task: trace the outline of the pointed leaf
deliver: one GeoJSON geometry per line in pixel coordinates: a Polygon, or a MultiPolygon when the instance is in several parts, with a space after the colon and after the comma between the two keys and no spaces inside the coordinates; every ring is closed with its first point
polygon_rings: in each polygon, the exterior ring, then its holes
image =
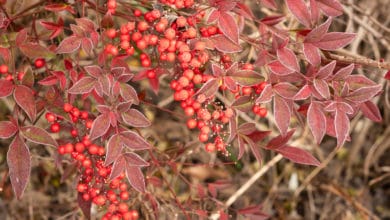
{"type": "Polygon", "coordinates": [[[131,152],[127,152],[122,155],[125,159],[126,160],[126,164],[127,166],[144,167],[149,166],[149,163],[147,162],[143,159],[137,154],[131,152]]]}
{"type": "Polygon", "coordinates": [[[307,115],[307,119],[308,125],[315,139],[317,144],[319,144],[322,140],[326,132],[326,118],[324,113],[321,107],[321,105],[315,102],[312,102],[309,107],[308,110],[307,115]]]}
{"type": "Polygon", "coordinates": [[[233,102],[231,106],[235,109],[239,110],[243,112],[248,112],[252,110],[253,102],[252,98],[249,96],[241,96],[233,102]]]}
{"type": "Polygon", "coordinates": [[[61,41],[61,42],[58,47],[57,46],[56,52],[60,54],[65,53],[72,53],[79,49],[81,45],[81,39],[75,36],[70,36],[61,41]]]}
{"type": "Polygon", "coordinates": [[[366,117],[375,122],[380,122],[382,121],[382,117],[379,108],[371,101],[367,101],[363,103],[362,103],[360,107],[360,109],[365,117],[366,117]]]}
{"type": "Polygon", "coordinates": [[[142,172],[140,168],[141,167],[127,166],[126,169],[126,176],[131,186],[136,190],[143,193],[144,191],[145,193],[145,180],[142,172]]]}
{"type": "Polygon", "coordinates": [[[122,113],[122,118],[125,123],[131,126],[136,127],[149,127],[151,124],[151,122],[139,111],[135,109],[130,109],[127,111],[122,113]]]}
{"type": "Polygon", "coordinates": [[[10,145],[7,154],[7,162],[9,169],[9,174],[12,186],[15,194],[18,199],[21,198],[29,180],[31,168],[31,161],[29,149],[27,146],[19,136],[16,136],[10,145]]]}
{"type": "Polygon", "coordinates": [[[286,0],[286,3],[288,8],[292,14],[296,17],[298,21],[306,27],[309,28],[311,27],[311,17],[308,8],[303,0],[286,0]]]}
{"type": "Polygon", "coordinates": [[[273,86],[274,91],[279,95],[284,98],[288,99],[292,99],[297,93],[298,92],[298,88],[291,84],[287,82],[280,82],[282,83],[278,83],[273,86]]]}
{"type": "Polygon", "coordinates": [[[303,52],[307,61],[311,64],[311,65],[316,66],[320,65],[321,61],[321,57],[319,49],[311,44],[312,43],[304,43],[303,46],[303,52]]]}
{"type": "Polygon", "coordinates": [[[326,50],[335,50],[344,47],[353,41],[356,35],[357,34],[352,33],[336,32],[332,32],[330,33],[324,34],[322,38],[319,42],[317,42],[311,43],[315,46],[321,49],[326,50]]]}
{"type": "Polygon", "coordinates": [[[215,35],[209,38],[214,45],[217,50],[224,53],[234,53],[242,51],[242,49],[240,45],[233,42],[223,35],[219,34],[220,35],[215,35]]]}
{"type": "Polygon", "coordinates": [[[276,126],[277,126],[279,130],[282,135],[286,135],[289,126],[291,115],[291,111],[289,106],[286,101],[282,98],[278,96],[275,96],[274,99],[274,113],[276,126]]]}
{"type": "Polygon", "coordinates": [[[271,72],[275,74],[276,75],[282,76],[290,74],[294,72],[294,70],[292,70],[284,66],[281,62],[277,61],[273,61],[269,63],[268,64],[269,69],[270,67],[271,72]]]}
{"type": "Polygon", "coordinates": [[[45,58],[50,58],[55,56],[56,55],[45,47],[39,44],[33,43],[27,43],[19,46],[19,48],[24,55],[32,59],[36,58],[47,57],[45,58]]]}
{"type": "Polygon", "coordinates": [[[346,97],[344,98],[352,102],[359,103],[365,102],[371,99],[381,91],[382,91],[382,85],[374,85],[376,86],[364,87],[360,88],[352,92],[346,97]]]}
{"type": "Polygon", "coordinates": [[[283,146],[287,144],[287,143],[291,138],[295,131],[293,128],[292,130],[290,130],[287,134],[283,136],[284,135],[279,135],[270,140],[266,147],[268,149],[278,149],[278,148],[283,146]]]}
{"type": "Polygon", "coordinates": [[[108,130],[110,126],[110,118],[109,114],[101,114],[95,119],[92,125],[90,133],[90,140],[93,140],[105,134],[108,130]]]}
{"type": "Polygon", "coordinates": [[[277,50],[277,55],[278,59],[282,65],[283,65],[287,68],[296,72],[300,72],[300,68],[299,65],[298,60],[295,54],[291,49],[284,47],[277,50]]]}
{"type": "Polygon", "coordinates": [[[309,98],[312,93],[310,86],[306,84],[306,85],[303,86],[296,94],[293,98],[293,100],[304,100],[308,98],[309,98]]]}
{"type": "Polygon", "coordinates": [[[0,121],[0,138],[5,139],[12,137],[18,130],[18,129],[12,122],[8,121],[0,121]]]}
{"type": "Polygon", "coordinates": [[[58,146],[57,142],[53,139],[49,133],[41,128],[34,126],[26,126],[21,128],[20,127],[20,131],[23,136],[30,141],[39,144],[47,145],[51,146],[56,147],[58,146]]]}
{"type": "Polygon", "coordinates": [[[354,68],[354,64],[351,64],[347,66],[338,70],[333,76],[333,80],[343,80],[351,74],[354,68]]]}
{"type": "Polygon", "coordinates": [[[83,94],[91,92],[97,83],[97,80],[91,77],[83,77],[83,78],[76,82],[68,91],[69,93],[78,94],[83,94]]]}
{"type": "Polygon", "coordinates": [[[275,150],[279,153],[284,157],[290,160],[295,163],[303,164],[308,165],[319,166],[321,163],[312,155],[308,152],[302,149],[296,147],[288,146],[283,146],[275,150]]]}
{"type": "Polygon", "coordinates": [[[77,199],[78,203],[78,205],[83,213],[86,219],[90,219],[91,217],[91,208],[92,204],[91,200],[87,201],[84,200],[82,196],[84,194],[82,193],[78,193],[77,199]]]}
{"type": "Polygon", "coordinates": [[[328,64],[320,68],[318,72],[316,74],[316,78],[321,79],[325,79],[329,78],[332,74],[334,70],[336,65],[336,61],[333,61],[328,64]]]}
{"type": "Polygon", "coordinates": [[[319,7],[323,12],[325,14],[328,16],[334,17],[339,16],[343,14],[343,10],[342,6],[338,0],[318,0],[317,3],[319,7]]]}
{"type": "Polygon", "coordinates": [[[236,83],[242,86],[253,86],[260,83],[265,80],[264,79],[262,75],[261,77],[261,74],[252,70],[240,70],[230,74],[229,73],[229,77],[233,79],[236,83]]]}
{"type": "Polygon", "coordinates": [[[23,85],[16,85],[15,87],[14,94],[14,98],[16,102],[26,113],[30,119],[31,121],[35,121],[36,113],[36,108],[35,99],[33,93],[33,91],[29,88],[23,85]]]}
{"type": "Polygon", "coordinates": [[[120,83],[120,93],[123,99],[127,102],[132,102],[134,104],[138,105],[139,103],[139,99],[137,93],[133,87],[128,84],[124,83],[120,83]]]}
{"type": "Polygon", "coordinates": [[[304,43],[310,43],[317,42],[321,40],[323,36],[324,35],[328,32],[330,25],[332,21],[332,18],[328,18],[326,22],[322,23],[322,24],[315,28],[307,34],[305,38],[304,43]]]}
{"type": "Polygon", "coordinates": [[[335,130],[337,141],[337,146],[339,147],[343,145],[349,135],[350,123],[349,119],[346,113],[342,111],[338,110],[337,109],[335,116],[334,122],[335,130]]]}
{"type": "Polygon", "coordinates": [[[122,142],[119,134],[114,134],[116,135],[111,136],[107,144],[107,149],[105,161],[105,166],[107,166],[114,162],[120,155],[122,151],[123,147],[123,143],[122,142]]]}
{"type": "Polygon", "coordinates": [[[239,36],[239,28],[234,18],[230,13],[226,12],[220,12],[220,16],[218,18],[218,27],[226,37],[236,44],[238,44],[239,36]]]}
{"type": "Polygon", "coordinates": [[[84,69],[88,74],[95,78],[98,78],[103,75],[103,71],[99,66],[95,65],[90,65],[92,66],[85,66],[84,69]]]}
{"type": "Polygon", "coordinates": [[[219,79],[217,78],[211,78],[196,92],[195,96],[202,95],[204,95],[206,99],[208,99],[215,95],[217,93],[219,86],[219,79]]]}
{"type": "Polygon", "coordinates": [[[151,146],[144,138],[132,131],[126,131],[121,133],[121,139],[124,145],[130,149],[135,150],[143,150],[150,149],[151,147],[151,146]]]}
{"type": "Polygon", "coordinates": [[[271,101],[274,95],[273,91],[272,86],[271,84],[267,84],[264,88],[262,92],[258,98],[256,99],[256,103],[267,103],[271,101]]]}
{"type": "Polygon", "coordinates": [[[321,96],[325,99],[329,99],[330,95],[330,92],[329,87],[326,81],[319,79],[315,79],[313,80],[314,86],[314,87],[321,96]]]}

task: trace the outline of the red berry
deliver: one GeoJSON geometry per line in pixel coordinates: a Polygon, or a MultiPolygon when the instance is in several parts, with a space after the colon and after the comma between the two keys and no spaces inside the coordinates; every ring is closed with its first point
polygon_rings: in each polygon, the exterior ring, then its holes
{"type": "Polygon", "coordinates": [[[197,121],[194,119],[189,119],[187,122],[187,127],[190,129],[194,129],[197,125],[197,121]]]}
{"type": "Polygon", "coordinates": [[[54,133],[56,133],[60,131],[60,124],[56,122],[57,123],[53,123],[50,127],[51,131],[54,133]]]}
{"type": "Polygon", "coordinates": [[[66,112],[70,112],[73,108],[73,106],[71,104],[67,103],[65,103],[63,107],[64,111],[66,112]]]}
{"type": "Polygon", "coordinates": [[[111,28],[112,29],[108,29],[106,32],[107,37],[111,38],[115,38],[116,36],[116,30],[111,28]]]}
{"type": "Polygon", "coordinates": [[[55,121],[56,121],[57,117],[52,113],[49,112],[45,114],[45,117],[48,122],[51,123],[55,121]]]}
{"type": "Polygon", "coordinates": [[[8,66],[4,64],[3,64],[1,65],[0,66],[0,73],[4,74],[8,73],[8,66]]]}
{"type": "Polygon", "coordinates": [[[39,58],[35,60],[34,64],[36,68],[42,68],[45,64],[45,60],[43,58],[39,58]]]}
{"type": "Polygon", "coordinates": [[[134,16],[138,17],[142,15],[142,12],[140,10],[136,9],[137,10],[134,10],[133,14],[134,12],[134,16]]]}
{"type": "Polygon", "coordinates": [[[85,145],[83,143],[79,142],[75,144],[75,151],[81,153],[85,150],[85,145]]]}

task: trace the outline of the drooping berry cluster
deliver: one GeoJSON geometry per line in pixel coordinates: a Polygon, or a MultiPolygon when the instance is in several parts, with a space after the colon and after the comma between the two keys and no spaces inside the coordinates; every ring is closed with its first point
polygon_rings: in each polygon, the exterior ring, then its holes
{"type": "MultiPolygon", "coordinates": [[[[115,219],[138,220],[138,212],[129,208],[128,202],[130,198],[129,189],[123,174],[111,180],[109,179],[112,167],[112,165],[104,166],[105,147],[92,142],[86,134],[92,125],[92,121],[89,117],[88,112],[82,111],[68,103],[64,103],[63,110],[67,113],[71,120],[72,127],[69,132],[73,141],[68,141],[58,147],[58,153],[63,156],[70,155],[70,158],[77,164],[79,176],[79,182],[76,187],[79,194],[84,201],[89,201],[101,208],[107,207],[106,212],[102,219],[111,220],[115,219]]],[[[47,121],[52,124],[50,128],[52,132],[59,132],[61,127],[60,123],[63,122],[64,129],[67,127],[65,121],[62,117],[48,111],[45,116],[47,121]]]]}

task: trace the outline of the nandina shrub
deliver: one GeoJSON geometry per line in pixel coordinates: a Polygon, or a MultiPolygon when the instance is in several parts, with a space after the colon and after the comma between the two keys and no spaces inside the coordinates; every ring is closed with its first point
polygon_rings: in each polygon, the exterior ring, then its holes
{"type": "Polygon", "coordinates": [[[315,143],[320,144],[325,135],[335,137],[339,148],[349,139],[350,120],[360,112],[373,121],[381,121],[380,111],[371,100],[381,92],[382,87],[366,77],[354,73],[355,68],[366,63],[333,56],[334,51],[347,45],[353,41],[356,34],[330,31],[334,18],[342,15],[342,6],[337,0],[296,0],[276,1],[272,0],[250,1],[212,0],[206,1],[184,0],[134,1],[38,1],[18,12],[14,12],[14,1],[1,1],[0,24],[0,97],[10,103],[9,120],[0,121],[0,139],[10,139],[7,156],[10,180],[16,197],[21,199],[30,177],[31,163],[30,148],[35,145],[43,145],[56,150],[53,156],[57,167],[65,169],[63,179],[74,178],[77,182],[74,188],[78,195],[77,202],[86,218],[90,218],[91,206],[98,206],[101,219],[134,219],[159,216],[159,206],[164,203],[171,203],[178,207],[181,216],[188,218],[206,217],[217,211],[219,218],[228,218],[228,214],[267,218],[258,206],[236,211],[226,209],[216,198],[216,190],[225,187],[223,180],[208,184],[207,192],[201,186],[195,196],[201,200],[181,204],[165,177],[165,169],[169,169],[187,183],[190,191],[193,187],[180,173],[177,162],[185,151],[185,148],[173,154],[162,152],[155,147],[156,141],[145,137],[142,129],[151,126],[149,118],[144,115],[142,105],[154,106],[161,101],[161,90],[171,89],[169,96],[182,110],[181,123],[198,135],[197,145],[211,153],[215,152],[227,160],[235,163],[243,157],[247,146],[251,154],[262,164],[261,150],[274,151],[296,163],[318,166],[320,162],[306,150],[287,144],[295,131],[290,124],[292,116],[309,127],[315,143]],[[266,117],[280,132],[270,139],[271,131],[259,129],[259,124],[264,123],[266,117]],[[160,198],[157,193],[159,187],[170,192],[170,198],[160,198]],[[268,15],[252,7],[259,4],[269,9],[268,15]],[[285,25],[293,15],[296,30],[285,25]],[[214,204],[206,208],[202,203],[206,199],[214,204]],[[150,90],[155,94],[152,103],[146,96],[152,96],[150,90]],[[150,91],[144,91],[146,81],[150,91]],[[149,211],[143,207],[152,207],[149,211]]]}

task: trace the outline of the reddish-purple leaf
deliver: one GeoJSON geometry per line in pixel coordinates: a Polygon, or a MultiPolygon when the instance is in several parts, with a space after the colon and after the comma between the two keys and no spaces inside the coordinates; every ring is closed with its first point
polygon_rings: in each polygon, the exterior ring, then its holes
{"type": "MultiPolygon", "coordinates": [[[[390,70],[388,71],[387,71],[384,77],[386,80],[390,80],[390,70]]],[[[1,49],[1,48],[0,47],[0,49],[1,49]]]]}
{"type": "Polygon", "coordinates": [[[251,111],[251,110],[253,106],[253,101],[250,96],[241,96],[233,102],[231,106],[235,109],[239,110],[243,112],[247,112],[251,111]]]}
{"type": "Polygon", "coordinates": [[[81,46],[84,52],[85,52],[89,55],[93,55],[93,48],[94,48],[92,40],[89,38],[83,37],[85,38],[82,38],[81,42],[81,46]]]}
{"type": "Polygon", "coordinates": [[[293,100],[304,100],[308,98],[309,98],[312,93],[311,87],[308,85],[304,85],[296,94],[293,98],[293,100]]]}
{"type": "Polygon", "coordinates": [[[272,86],[271,84],[267,84],[260,95],[256,100],[256,103],[267,103],[271,101],[274,95],[272,86]]]}
{"type": "Polygon", "coordinates": [[[35,98],[31,89],[23,85],[16,85],[15,87],[14,94],[14,98],[16,102],[26,113],[30,119],[31,121],[35,121],[36,113],[36,109],[35,98]]]}
{"type": "Polygon", "coordinates": [[[287,68],[296,72],[300,72],[300,68],[299,65],[298,60],[295,54],[291,49],[284,47],[277,50],[277,55],[278,59],[282,65],[283,65],[287,68]]]}
{"type": "Polygon", "coordinates": [[[91,77],[83,77],[83,78],[76,82],[68,91],[69,93],[76,94],[83,94],[91,92],[97,83],[97,80],[91,77]]]}
{"type": "Polygon", "coordinates": [[[237,131],[240,134],[245,135],[245,136],[250,134],[254,132],[255,130],[256,132],[256,127],[254,123],[245,123],[241,125],[240,125],[237,131]]]}
{"type": "Polygon", "coordinates": [[[139,111],[135,109],[130,109],[127,111],[122,113],[122,118],[125,123],[133,127],[147,127],[151,125],[151,122],[139,111]]]}
{"type": "Polygon", "coordinates": [[[24,85],[31,88],[33,87],[35,79],[34,74],[31,68],[31,66],[27,66],[29,67],[25,68],[24,73],[25,73],[23,78],[22,81],[22,85],[24,85]]]}
{"type": "Polygon", "coordinates": [[[318,72],[315,75],[315,77],[319,79],[323,79],[325,80],[329,78],[331,76],[336,65],[336,61],[333,61],[324,66],[320,68],[318,72]]]}
{"type": "Polygon", "coordinates": [[[49,50],[45,47],[39,44],[35,43],[27,43],[19,46],[19,48],[24,55],[28,57],[33,59],[37,58],[46,57],[54,57],[54,53],[49,50]]]}
{"type": "Polygon", "coordinates": [[[332,22],[332,18],[328,18],[327,21],[315,28],[307,34],[305,38],[304,43],[311,43],[320,41],[323,37],[328,31],[331,23],[332,22]]]}
{"type": "Polygon", "coordinates": [[[18,199],[21,198],[26,187],[29,179],[31,167],[31,161],[29,149],[27,146],[19,136],[16,136],[10,145],[7,154],[7,162],[9,169],[9,174],[12,186],[15,194],[18,199]]]}
{"type": "Polygon", "coordinates": [[[382,117],[379,108],[371,101],[366,101],[360,105],[360,109],[365,117],[366,117],[375,122],[380,122],[382,121],[382,117]]]}
{"type": "Polygon", "coordinates": [[[45,10],[56,12],[64,11],[64,10],[69,12],[73,14],[75,14],[76,13],[71,5],[69,5],[62,3],[52,3],[54,4],[47,5],[45,6],[45,10]]]}
{"type": "Polygon", "coordinates": [[[317,0],[318,7],[322,10],[324,14],[331,17],[335,17],[343,14],[343,10],[342,6],[338,0],[317,0]]]}
{"type": "Polygon", "coordinates": [[[371,99],[381,91],[382,91],[382,85],[374,85],[376,86],[364,87],[360,88],[356,90],[351,93],[346,97],[344,98],[352,102],[359,103],[365,102],[371,99]]]}
{"type": "Polygon", "coordinates": [[[329,87],[326,81],[321,79],[314,79],[313,82],[314,87],[317,91],[324,99],[328,99],[330,96],[330,92],[329,87]]]}
{"type": "Polygon", "coordinates": [[[252,141],[256,143],[262,140],[266,137],[270,135],[271,133],[271,131],[255,131],[251,133],[246,136],[252,140],[252,141]]]}
{"type": "Polygon", "coordinates": [[[91,210],[92,202],[91,200],[85,201],[82,196],[84,194],[82,193],[78,193],[77,199],[78,203],[78,205],[83,213],[86,219],[90,219],[91,217],[91,210]]]}
{"type": "Polygon", "coordinates": [[[216,77],[220,77],[225,75],[225,71],[218,65],[214,63],[211,64],[211,69],[214,76],[216,77]]]}
{"type": "Polygon", "coordinates": [[[20,127],[20,131],[23,136],[30,141],[39,144],[47,145],[51,146],[56,147],[58,146],[57,142],[53,139],[49,133],[43,129],[35,126],[26,126],[21,128],[20,127]]]}
{"type": "Polygon", "coordinates": [[[323,36],[319,42],[313,42],[312,44],[317,47],[324,50],[335,50],[343,47],[347,45],[353,41],[356,35],[357,34],[352,33],[336,32],[330,32],[332,33],[327,33],[323,35],[323,36]]]}
{"type": "Polygon", "coordinates": [[[5,79],[0,79],[0,98],[6,97],[10,95],[11,94],[12,94],[14,88],[14,84],[10,81],[5,79]]]}
{"type": "Polygon", "coordinates": [[[126,162],[125,158],[121,155],[119,155],[116,159],[114,163],[113,164],[111,173],[109,179],[110,180],[114,179],[120,175],[125,171],[126,166],[126,162]]]}
{"type": "Polygon", "coordinates": [[[354,68],[354,64],[351,64],[347,66],[343,68],[342,68],[336,72],[333,76],[333,80],[343,80],[352,73],[352,72],[354,68]]]}
{"type": "Polygon", "coordinates": [[[287,82],[280,82],[282,83],[278,83],[273,86],[274,91],[279,95],[284,98],[288,99],[292,99],[297,93],[298,92],[298,88],[291,84],[287,82]]]}
{"type": "Polygon", "coordinates": [[[348,75],[345,80],[347,83],[349,87],[349,89],[354,90],[356,90],[360,88],[365,87],[377,85],[375,82],[367,78],[366,76],[362,75],[348,75]]]}
{"type": "Polygon", "coordinates": [[[237,14],[241,15],[247,19],[249,20],[253,20],[254,16],[253,12],[252,11],[248,6],[243,3],[237,2],[236,8],[234,10],[237,14]]]}
{"type": "Polygon", "coordinates": [[[286,3],[288,8],[291,12],[297,19],[298,21],[306,27],[309,28],[311,27],[311,18],[310,13],[308,8],[303,0],[286,0],[286,3]]]}
{"type": "Polygon", "coordinates": [[[242,51],[242,49],[240,45],[233,42],[223,35],[221,34],[217,34],[219,35],[215,35],[209,38],[214,45],[217,50],[224,53],[236,53],[242,51]]]}
{"type": "Polygon", "coordinates": [[[264,82],[264,77],[260,75],[261,74],[252,70],[240,70],[238,71],[233,72],[228,76],[231,78],[238,84],[242,86],[253,86],[262,82],[263,80],[264,82]]]}
{"type": "Polygon", "coordinates": [[[121,133],[121,139],[124,145],[130,149],[135,150],[143,150],[150,149],[151,147],[151,146],[144,138],[132,131],[126,131],[121,133]]]}
{"type": "Polygon", "coordinates": [[[96,27],[95,23],[91,21],[91,20],[86,17],[81,17],[83,18],[77,18],[75,19],[78,26],[79,26],[85,30],[87,32],[96,32],[96,27]]]}
{"type": "Polygon", "coordinates": [[[339,147],[343,145],[349,135],[350,123],[349,119],[346,113],[342,111],[338,110],[337,110],[335,115],[334,124],[337,141],[337,146],[339,147]]]}
{"type": "Polygon", "coordinates": [[[84,69],[88,74],[95,78],[98,78],[103,75],[103,71],[99,66],[95,65],[90,65],[92,66],[85,66],[84,69]]]}
{"type": "Polygon", "coordinates": [[[127,166],[144,167],[149,166],[149,163],[147,162],[143,159],[137,154],[130,152],[128,152],[121,155],[126,159],[126,164],[127,166]]]}
{"type": "Polygon", "coordinates": [[[105,161],[105,165],[107,166],[114,162],[119,156],[121,153],[123,148],[123,144],[122,142],[119,134],[114,134],[116,135],[111,136],[107,144],[107,149],[105,161]]]}
{"type": "Polygon", "coordinates": [[[52,32],[49,37],[49,39],[52,39],[56,37],[60,34],[62,33],[64,25],[63,21],[61,17],[59,17],[57,21],[57,23],[48,22],[42,21],[40,21],[40,24],[48,30],[52,30],[52,32]]]}
{"type": "Polygon", "coordinates": [[[61,42],[56,50],[56,52],[60,54],[65,53],[72,53],[79,49],[81,45],[81,39],[75,36],[70,36],[61,41],[61,42]]]}
{"type": "Polygon", "coordinates": [[[287,133],[287,134],[283,136],[284,135],[279,135],[276,137],[275,137],[269,141],[266,147],[268,149],[276,149],[285,145],[291,138],[295,131],[294,129],[293,129],[288,132],[287,133]]]}
{"type": "Polygon", "coordinates": [[[303,164],[308,165],[319,166],[321,163],[312,155],[308,152],[302,149],[296,147],[288,146],[283,146],[275,150],[279,153],[284,157],[290,160],[295,163],[303,164]]]}
{"type": "Polygon", "coordinates": [[[209,24],[214,22],[217,21],[220,16],[220,11],[215,9],[212,9],[209,14],[206,20],[206,23],[209,24]]]}
{"type": "Polygon", "coordinates": [[[311,20],[313,24],[317,23],[320,19],[320,14],[318,6],[316,0],[310,0],[310,10],[311,20]]]}
{"type": "Polygon", "coordinates": [[[132,102],[134,104],[138,105],[139,103],[139,99],[137,93],[133,87],[126,83],[120,83],[120,93],[123,99],[127,102],[132,102]]]}
{"type": "Polygon", "coordinates": [[[196,96],[200,95],[204,95],[206,99],[210,98],[216,94],[218,90],[219,86],[219,82],[220,82],[219,78],[211,78],[199,89],[195,95],[196,96]]]}
{"type": "Polygon", "coordinates": [[[220,16],[218,18],[218,26],[219,28],[225,36],[235,43],[238,44],[239,42],[239,28],[234,18],[230,13],[226,12],[220,12],[220,16]]]}
{"type": "Polygon", "coordinates": [[[262,157],[258,148],[258,147],[254,141],[252,141],[252,139],[246,136],[244,136],[244,139],[245,141],[249,146],[253,154],[260,165],[261,165],[262,161],[262,157]]]}
{"type": "Polygon", "coordinates": [[[303,46],[303,52],[307,61],[312,65],[315,66],[319,66],[321,62],[321,57],[319,49],[311,44],[312,43],[304,43],[303,46]]]}
{"type": "Polygon", "coordinates": [[[18,129],[12,122],[8,121],[0,121],[0,138],[4,139],[12,137],[18,130],[18,129]]]}
{"type": "Polygon", "coordinates": [[[10,59],[11,56],[10,51],[8,48],[4,48],[0,46],[0,57],[2,57],[5,63],[8,63],[10,59]]]}
{"type": "Polygon", "coordinates": [[[309,107],[307,113],[307,119],[308,125],[312,133],[317,144],[319,144],[322,140],[326,132],[326,118],[324,113],[321,107],[321,105],[315,102],[312,102],[309,107]]]}
{"type": "Polygon", "coordinates": [[[101,114],[95,119],[92,125],[90,133],[90,140],[93,140],[105,134],[108,130],[110,126],[110,115],[108,114],[101,114]]]}
{"type": "Polygon", "coordinates": [[[107,75],[103,75],[98,78],[98,83],[99,85],[102,89],[103,94],[105,94],[109,96],[110,94],[111,87],[111,83],[109,77],[107,75]]]}
{"type": "Polygon", "coordinates": [[[275,96],[274,99],[274,114],[276,126],[277,126],[279,130],[282,135],[286,135],[290,121],[291,116],[291,112],[290,107],[286,101],[282,98],[278,96],[275,96]]]}
{"type": "Polygon", "coordinates": [[[273,61],[269,63],[268,64],[269,69],[270,67],[271,72],[275,74],[276,75],[282,76],[290,74],[294,72],[294,70],[292,70],[284,66],[281,62],[277,61],[273,61]]]}
{"type": "Polygon", "coordinates": [[[131,186],[136,190],[140,192],[145,192],[145,180],[142,172],[140,168],[140,167],[131,166],[127,166],[126,169],[126,176],[131,186]]]}

